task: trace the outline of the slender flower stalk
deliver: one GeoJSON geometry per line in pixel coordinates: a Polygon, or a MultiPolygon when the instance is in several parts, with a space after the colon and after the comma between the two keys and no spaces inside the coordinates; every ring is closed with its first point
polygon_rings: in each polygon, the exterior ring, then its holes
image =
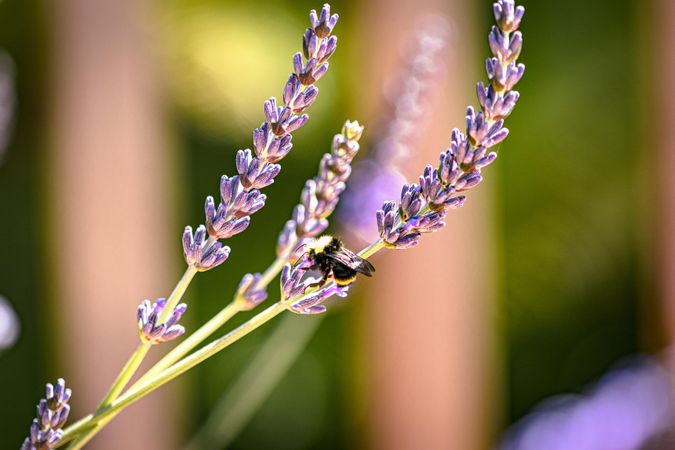
{"type": "Polygon", "coordinates": [[[30,435],[24,441],[20,450],[43,450],[55,448],[62,438],[63,432],[61,429],[67,420],[70,411],[70,407],[68,403],[71,397],[72,393],[71,389],[65,388],[65,381],[62,379],[58,379],[56,384],[47,383],[45,398],[40,399],[37,408],[36,418],[33,421],[30,428],[30,435]]]}
{"type": "MultiPolygon", "coordinates": [[[[448,210],[461,207],[465,200],[464,193],[482,182],[482,169],[493,163],[497,156],[496,152],[487,151],[503,141],[509,133],[503,126],[504,120],[512,111],[520,94],[512,89],[524,74],[524,65],[516,63],[522,47],[522,34],[517,30],[524,13],[523,6],[515,6],[514,0],[498,0],[493,7],[497,26],[493,26],[489,36],[490,48],[493,56],[485,60],[489,82],[487,89],[481,81],[476,86],[481,111],[476,111],[470,105],[467,109],[465,134],[457,129],[452,130],[450,148],[441,153],[438,168],[428,164],[419,178],[419,184],[403,184],[399,201],[388,201],[375,213],[380,238],[371,245],[377,248],[404,249],[417,245],[423,234],[437,231],[445,226],[444,218],[448,210]]],[[[310,265],[305,258],[284,267],[281,279],[282,301],[290,310],[307,314],[321,313],[327,310],[322,303],[334,295],[346,296],[346,288],[329,283],[318,290],[312,289],[312,282],[305,279],[310,265]]]]}
{"type": "MultiPolygon", "coordinates": [[[[187,356],[140,385],[135,385],[111,403],[108,407],[82,419],[72,426],[65,430],[62,442],[91,428],[92,424],[103,423],[118,412],[153,391],[186,372],[195,366],[221,351],[285,311],[291,307],[288,301],[281,300],[274,303],[248,321],[226,334],[187,356]]],[[[365,259],[386,247],[382,241],[378,240],[357,254],[365,259]]],[[[302,302],[314,296],[319,292],[334,283],[330,282],[322,289],[315,291],[310,290],[305,294],[293,299],[293,303],[302,302]]]]}
{"type": "MultiPolygon", "coordinates": [[[[236,164],[238,175],[231,177],[222,175],[220,185],[220,201],[217,207],[213,197],[207,197],[205,204],[206,225],[200,225],[194,232],[190,226],[186,227],[183,234],[183,245],[184,255],[188,268],[183,278],[192,279],[197,272],[207,271],[221,264],[229,257],[230,249],[218,240],[229,238],[245,230],[250,222],[250,216],[261,209],[265,205],[266,196],[259,190],[273,183],[282,167],[278,164],[292,149],[291,133],[305,125],[309,117],[304,113],[316,99],[319,91],[315,84],[327,72],[329,65],[328,61],[337,47],[337,37],[330,35],[338,20],[338,14],[330,14],[330,7],[327,3],[318,15],[313,9],[310,13],[310,27],[306,29],[303,39],[303,52],[293,55],[293,71],[283,89],[282,101],[279,105],[273,96],[264,103],[265,122],[253,132],[253,152],[249,149],[237,151],[236,164]]],[[[141,363],[149,350],[150,343],[145,340],[138,348],[101,403],[100,408],[104,407],[122,391],[141,363]]],[[[182,296],[170,296],[157,319],[158,324],[169,320],[182,296]]]]}

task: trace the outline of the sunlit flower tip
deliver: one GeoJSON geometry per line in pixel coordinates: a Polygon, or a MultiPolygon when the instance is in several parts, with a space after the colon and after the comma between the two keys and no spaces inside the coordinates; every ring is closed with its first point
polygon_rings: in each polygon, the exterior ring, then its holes
{"type": "Polygon", "coordinates": [[[55,385],[48,383],[46,386],[46,396],[39,401],[36,410],[36,417],[31,424],[29,437],[25,439],[21,447],[22,450],[39,450],[55,448],[61,439],[63,434],[61,429],[67,420],[70,410],[68,403],[73,392],[69,389],[65,388],[65,381],[62,379],[58,379],[55,385]]]}
{"type": "Polygon", "coordinates": [[[342,135],[344,135],[348,140],[352,141],[356,141],[360,140],[365,127],[360,125],[358,121],[347,121],[343,127],[342,131],[342,135]]]}
{"type": "Polygon", "coordinates": [[[318,37],[323,38],[328,37],[337,23],[339,16],[336,14],[331,15],[330,6],[327,2],[323,7],[319,15],[318,16],[316,10],[311,10],[309,15],[311,27],[317,35],[318,37]]]}
{"type": "Polygon", "coordinates": [[[306,315],[319,314],[325,312],[327,309],[322,303],[333,296],[346,297],[348,293],[348,286],[339,286],[333,283],[321,289],[301,300],[290,305],[289,310],[295,313],[306,315]]]}
{"type": "Polygon", "coordinates": [[[496,21],[502,31],[509,32],[515,31],[519,26],[525,12],[524,6],[515,6],[515,2],[512,0],[499,0],[493,4],[493,10],[496,21]]]}
{"type": "Polygon", "coordinates": [[[139,333],[142,341],[153,344],[158,344],[170,341],[185,333],[185,328],[177,323],[185,312],[187,308],[186,303],[181,303],[174,308],[170,317],[164,323],[158,323],[159,319],[163,312],[166,306],[166,299],[160,297],[156,302],[152,303],[148,300],[144,300],[138,307],[137,314],[139,333]]]}
{"type": "Polygon", "coordinates": [[[246,274],[242,279],[239,285],[235,298],[240,310],[245,311],[253,309],[265,300],[267,296],[266,286],[258,288],[259,283],[262,278],[260,272],[255,274],[246,274]]]}

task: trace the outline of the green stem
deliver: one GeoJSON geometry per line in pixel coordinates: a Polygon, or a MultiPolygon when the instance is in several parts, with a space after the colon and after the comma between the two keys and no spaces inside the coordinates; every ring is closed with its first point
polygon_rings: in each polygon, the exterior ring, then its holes
{"type": "Polygon", "coordinates": [[[163,371],[151,379],[139,386],[133,387],[114,401],[106,408],[77,422],[76,426],[72,426],[65,430],[64,436],[77,435],[91,426],[91,422],[99,423],[126,407],[202,362],[235,342],[286,310],[286,305],[281,302],[277,302],[227,334],[196,351],[163,371]]]}
{"type": "MultiPolygon", "coordinates": [[[[283,312],[287,307],[287,303],[280,301],[272,305],[246,322],[220,338],[210,343],[162,371],[142,384],[138,383],[106,407],[98,410],[93,414],[82,419],[64,430],[64,436],[57,447],[70,440],[81,433],[86,433],[81,437],[85,438],[96,433],[106,423],[108,418],[112,419],[117,412],[187,371],[222,350],[283,312]],[[92,422],[101,424],[92,428],[92,422]]],[[[358,253],[362,257],[367,258],[385,247],[384,241],[379,239],[358,253]]],[[[302,300],[316,292],[312,291],[292,301],[294,303],[302,300]]]]}
{"type": "Polygon", "coordinates": [[[191,334],[184,340],[168,353],[137,381],[134,386],[140,385],[171,365],[187,354],[193,349],[216,331],[230,319],[240,311],[236,302],[231,302],[200,328],[191,334]]]}
{"type": "MultiPolygon", "coordinates": [[[[129,359],[98,406],[97,411],[103,410],[110,405],[112,401],[116,399],[126,386],[139,367],[152,346],[152,344],[143,341],[129,359]]],[[[161,323],[167,320],[182,297],[198,270],[189,265],[185,272],[171,293],[168,299],[165,307],[158,318],[158,322],[161,323]]],[[[100,424],[82,434],[74,443],[69,446],[69,450],[76,450],[83,447],[97,432],[105,424],[100,424]]],[[[66,437],[71,437],[64,435],[61,442],[67,442],[66,437]]]]}
{"type": "Polygon", "coordinates": [[[112,402],[111,401],[118,397],[121,392],[134,374],[149,351],[151,347],[151,343],[142,342],[129,359],[108,391],[99,405],[97,409],[103,408],[112,402]]]}
{"type": "Polygon", "coordinates": [[[323,316],[309,318],[299,317],[293,314],[283,316],[277,327],[266,339],[264,344],[248,363],[218,402],[202,427],[183,450],[207,450],[228,448],[233,441],[254,415],[261,405],[297,359],[305,346],[323,321],[323,316]]]}

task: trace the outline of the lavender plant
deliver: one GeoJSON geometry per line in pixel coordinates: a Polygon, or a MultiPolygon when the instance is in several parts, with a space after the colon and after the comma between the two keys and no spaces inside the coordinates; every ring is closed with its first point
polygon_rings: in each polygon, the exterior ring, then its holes
{"type": "MultiPolygon", "coordinates": [[[[237,151],[237,176],[221,178],[219,203],[209,196],[205,203],[206,223],[194,230],[187,226],[183,238],[183,251],[188,268],[168,298],[140,304],[138,315],[141,344],[129,360],[95,412],[61,432],[60,428],[67,417],[67,402],[71,392],[64,389],[62,379],[57,385],[61,394],[47,395],[46,404],[50,411],[38,409],[38,430],[27,440],[48,449],[77,438],[69,448],[80,449],[122,409],[212,356],[286,310],[302,314],[325,312],[324,301],[334,295],[346,295],[348,287],[330,282],[318,288],[306,276],[311,265],[305,253],[295,259],[295,252],[305,240],[321,233],[327,224],[326,217],[333,211],[350,171],[350,162],[357,150],[362,128],[356,123],[348,123],[333,143],[333,151],[322,159],[318,176],[306,184],[301,201],[280,237],[275,262],[265,273],[245,276],[233,301],[210,321],[190,336],[130,388],[121,393],[153,344],[165,342],[179,336],[184,330],[176,323],[187,307],[178,303],[196,273],[209,270],[223,263],[229,257],[230,249],[219,241],[245,231],[252,215],[264,206],[266,198],[261,189],[273,183],[280,170],[278,163],[291,149],[291,133],[304,125],[309,118],[303,113],[316,99],[319,90],[313,84],[327,72],[329,59],[336,47],[337,39],[330,35],[338,19],[325,4],[320,14],[310,12],[310,26],[303,36],[303,52],[293,57],[293,71],[283,90],[282,105],[272,98],[264,104],[265,122],[253,132],[254,150],[237,151]],[[237,312],[253,308],[267,297],[264,287],[280,272],[281,299],[230,332],[189,353],[237,312]]],[[[402,249],[417,245],[422,234],[443,228],[446,211],[463,205],[463,193],[482,182],[482,169],[494,161],[496,153],[487,151],[502,141],[509,132],[502,124],[515,105],[519,94],[512,90],[522,75],[524,67],[516,62],[522,43],[522,35],[516,30],[525,11],[511,0],[499,0],[493,5],[497,26],[493,27],[489,39],[493,56],[487,60],[488,85],[477,84],[480,112],[468,107],[466,134],[453,129],[451,147],[441,154],[438,167],[426,166],[418,184],[404,184],[399,202],[386,202],[376,215],[380,238],[360,252],[359,256],[366,258],[384,248],[402,249]]]]}
{"type": "Polygon", "coordinates": [[[70,407],[68,403],[71,397],[72,393],[71,389],[65,388],[65,381],[59,378],[55,386],[47,382],[45,398],[40,399],[37,408],[36,417],[33,421],[30,427],[30,433],[21,446],[21,450],[43,450],[55,448],[62,439],[63,433],[61,429],[67,420],[70,411],[70,407]]]}

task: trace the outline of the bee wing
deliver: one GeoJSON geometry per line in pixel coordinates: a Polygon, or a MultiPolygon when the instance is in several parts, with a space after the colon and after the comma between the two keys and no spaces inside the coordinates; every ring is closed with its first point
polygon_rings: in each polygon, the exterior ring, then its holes
{"type": "Polygon", "coordinates": [[[372,272],[376,272],[374,266],[369,262],[348,249],[343,247],[337,252],[330,255],[333,259],[358,272],[367,276],[372,276],[372,272]]]}

